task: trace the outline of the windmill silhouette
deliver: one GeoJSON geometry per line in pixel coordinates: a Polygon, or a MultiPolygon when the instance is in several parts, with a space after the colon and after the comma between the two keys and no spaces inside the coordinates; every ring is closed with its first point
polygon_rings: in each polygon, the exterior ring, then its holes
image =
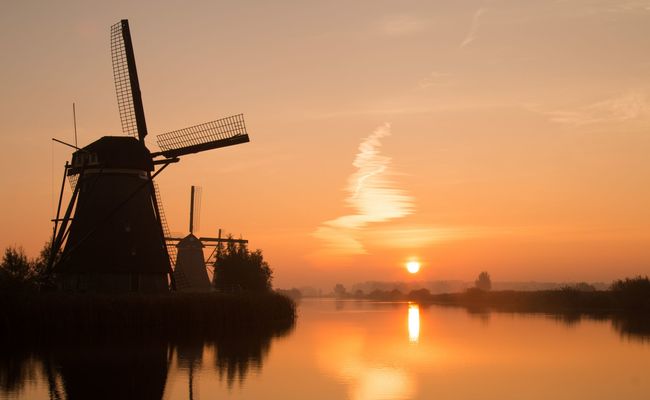
{"type": "Polygon", "coordinates": [[[66,164],[54,226],[51,255],[47,269],[54,277],[58,287],[65,290],[115,292],[131,291],[160,292],[169,290],[169,284],[175,288],[170,259],[165,238],[165,221],[154,180],[169,164],[178,162],[185,155],[248,142],[249,138],[242,114],[158,135],[157,142],[160,151],[150,152],[145,145],[147,130],[128,21],[122,20],[111,27],[111,45],[112,61],[119,112],[124,136],[105,136],[82,148],[75,147],[71,162],[66,164]],[[62,218],[61,208],[66,175],[74,188],[62,218]]]}
{"type": "Polygon", "coordinates": [[[202,191],[200,187],[192,186],[190,193],[189,234],[182,238],[166,236],[169,249],[176,249],[174,275],[177,291],[210,291],[212,287],[207,271],[207,266],[216,262],[213,257],[219,250],[222,243],[233,243],[244,246],[249,241],[244,239],[221,238],[221,229],[217,238],[195,236],[195,231],[199,230],[202,191]],[[206,260],[204,257],[204,248],[214,248],[206,260]]]}

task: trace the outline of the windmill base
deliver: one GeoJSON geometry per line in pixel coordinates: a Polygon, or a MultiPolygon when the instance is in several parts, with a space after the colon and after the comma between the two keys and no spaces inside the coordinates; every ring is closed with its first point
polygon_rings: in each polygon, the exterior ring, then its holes
{"type": "Polygon", "coordinates": [[[58,289],[63,291],[97,293],[126,293],[130,292],[147,293],[169,293],[169,286],[167,274],[149,273],[65,273],[57,276],[56,280],[58,289]]]}

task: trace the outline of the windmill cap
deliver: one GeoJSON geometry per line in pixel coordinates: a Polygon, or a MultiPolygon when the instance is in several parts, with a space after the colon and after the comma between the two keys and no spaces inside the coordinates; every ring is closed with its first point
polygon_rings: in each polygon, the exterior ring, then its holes
{"type": "Polygon", "coordinates": [[[180,249],[181,248],[193,248],[198,247],[203,248],[204,246],[201,241],[200,239],[199,239],[194,235],[190,233],[186,237],[179,241],[176,247],[180,249]]]}
{"type": "Polygon", "coordinates": [[[144,146],[142,142],[133,137],[121,136],[105,136],[77,151],[73,153],[72,164],[72,170],[78,170],[85,164],[86,167],[93,167],[123,169],[130,169],[146,171],[153,171],[154,167],[151,155],[148,149],[144,146]]]}

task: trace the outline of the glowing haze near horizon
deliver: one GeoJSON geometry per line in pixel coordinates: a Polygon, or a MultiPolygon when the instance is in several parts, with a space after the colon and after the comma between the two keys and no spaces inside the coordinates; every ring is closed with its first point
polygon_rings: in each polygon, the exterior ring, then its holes
{"type": "Polygon", "coordinates": [[[110,61],[109,26],[124,17],[130,20],[148,127],[148,146],[155,148],[153,135],[241,112],[245,113],[252,143],[189,156],[167,169],[158,179],[172,231],[186,233],[190,184],[203,186],[202,233],[213,236],[218,228],[249,239],[253,248],[261,248],[274,269],[276,286],[321,286],[367,280],[397,280],[474,279],[480,270],[489,270],[494,280],[608,281],[615,278],[650,273],[650,15],[649,1],[511,1],[211,2],[195,2],[191,7],[170,1],[101,3],[73,2],[12,2],[0,12],[3,94],[0,98],[1,187],[0,246],[21,245],[34,256],[49,236],[63,164],[71,152],[50,141],[51,136],[73,142],[71,102],[77,103],[79,142],[83,146],[106,134],[121,135],[110,61]],[[419,259],[423,270],[409,277],[404,262],[419,259]]]}

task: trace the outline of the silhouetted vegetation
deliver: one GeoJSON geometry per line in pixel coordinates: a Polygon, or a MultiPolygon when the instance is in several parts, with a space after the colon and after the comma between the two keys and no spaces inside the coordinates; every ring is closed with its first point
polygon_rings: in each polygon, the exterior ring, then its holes
{"type": "Polygon", "coordinates": [[[229,242],[225,249],[220,250],[217,260],[214,279],[214,285],[218,290],[226,292],[248,291],[251,292],[265,292],[271,290],[272,284],[272,271],[269,265],[263,258],[262,251],[259,249],[253,252],[249,251],[246,245],[237,245],[229,242]]]}
{"type": "Polygon", "coordinates": [[[523,291],[488,291],[489,275],[481,273],[482,278],[477,279],[477,287],[470,288],[460,293],[432,294],[426,289],[411,290],[407,295],[396,289],[388,291],[375,290],[366,295],[358,293],[342,296],[349,298],[361,298],[380,301],[414,301],[425,304],[453,305],[467,307],[477,310],[493,310],[532,312],[563,312],[571,310],[581,311],[614,312],[633,311],[637,310],[650,311],[650,281],[647,276],[615,281],[612,285],[610,290],[597,290],[585,282],[555,290],[523,291]],[[479,286],[479,281],[484,282],[479,286]]]}
{"type": "Polygon", "coordinates": [[[287,297],[271,292],[256,294],[195,293],[189,294],[149,295],[128,294],[120,295],[88,295],[57,293],[44,293],[36,295],[0,293],[0,336],[34,336],[45,335],[53,337],[63,336],[72,331],[91,335],[122,334],[140,334],[165,338],[189,332],[200,334],[241,327],[254,328],[295,320],[295,303],[287,297]]]}
{"type": "Polygon", "coordinates": [[[476,281],[475,282],[475,288],[482,290],[487,291],[491,290],[492,287],[491,278],[488,272],[484,271],[479,274],[479,275],[476,281]]]}
{"type": "Polygon", "coordinates": [[[43,247],[38,257],[30,260],[21,247],[9,247],[5,249],[0,266],[0,291],[9,292],[39,291],[51,286],[50,280],[46,273],[46,268],[51,249],[51,245],[48,241],[43,247]]]}
{"type": "Polygon", "coordinates": [[[563,289],[575,290],[580,291],[592,292],[597,290],[595,286],[591,284],[584,282],[580,282],[573,285],[567,286],[566,285],[563,289]]]}
{"type": "Polygon", "coordinates": [[[648,277],[643,277],[639,276],[635,278],[627,278],[623,280],[618,280],[613,283],[611,287],[611,291],[618,305],[631,309],[650,309],[650,281],[648,277]]]}
{"type": "Polygon", "coordinates": [[[338,283],[334,286],[333,291],[334,295],[337,297],[342,298],[346,296],[347,295],[347,291],[343,284],[339,283],[338,283]]]}
{"type": "Polygon", "coordinates": [[[21,291],[33,288],[34,267],[33,263],[28,260],[22,248],[16,248],[8,247],[4,252],[0,266],[0,289],[6,291],[21,291]]]}
{"type": "Polygon", "coordinates": [[[427,289],[422,289],[414,290],[410,292],[407,296],[409,300],[423,300],[428,299],[431,295],[430,291],[427,289]]]}
{"type": "Polygon", "coordinates": [[[278,293],[288,297],[295,301],[299,301],[302,297],[302,293],[299,289],[295,288],[290,288],[292,289],[276,289],[275,291],[278,293]]]}

